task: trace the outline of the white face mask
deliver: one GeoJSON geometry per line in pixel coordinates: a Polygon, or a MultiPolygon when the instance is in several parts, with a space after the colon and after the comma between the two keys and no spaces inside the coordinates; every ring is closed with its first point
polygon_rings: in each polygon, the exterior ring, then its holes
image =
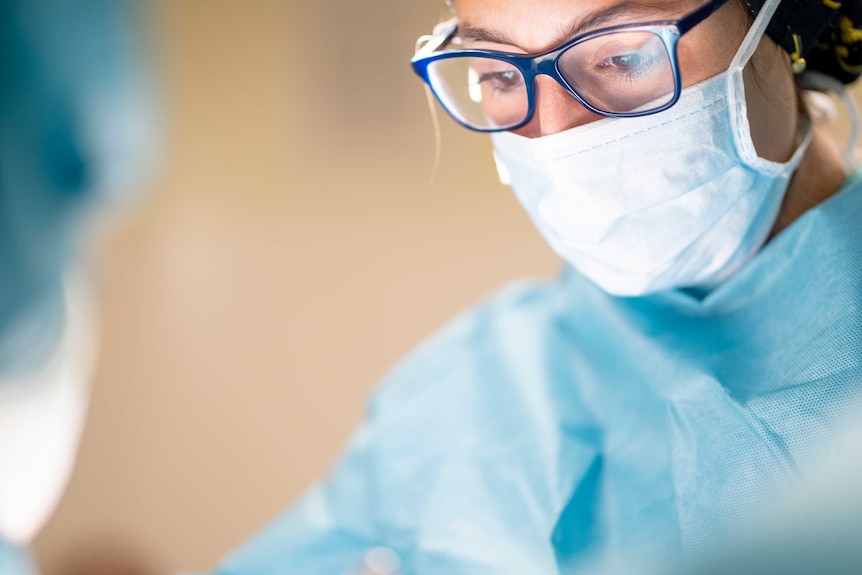
{"type": "Polygon", "coordinates": [[[780,0],[768,0],[743,42],[728,71],[682,91],[680,101],[669,110],[649,116],[625,119],[604,119],[549,136],[531,139],[511,133],[494,133],[492,137],[501,182],[510,185],[546,240],[560,256],[609,293],[622,296],[635,296],[676,288],[714,285],[730,276],[757,252],[765,242],[775,222],[791,177],[801,160],[810,139],[810,132],[788,163],[775,163],[758,157],[751,139],[741,72],[755,50],[780,0]]]}

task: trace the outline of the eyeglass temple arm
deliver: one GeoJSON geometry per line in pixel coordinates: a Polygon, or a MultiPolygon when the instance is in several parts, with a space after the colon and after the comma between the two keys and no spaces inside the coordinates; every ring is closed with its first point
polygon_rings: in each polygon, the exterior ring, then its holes
{"type": "Polygon", "coordinates": [[[457,31],[459,22],[457,18],[452,18],[435,26],[433,34],[420,37],[417,41],[414,59],[422,57],[434,52],[450,41],[457,31]]]}
{"type": "Polygon", "coordinates": [[[693,12],[684,17],[678,24],[680,35],[684,34],[702,22],[727,3],[730,0],[711,0],[693,12]]]}

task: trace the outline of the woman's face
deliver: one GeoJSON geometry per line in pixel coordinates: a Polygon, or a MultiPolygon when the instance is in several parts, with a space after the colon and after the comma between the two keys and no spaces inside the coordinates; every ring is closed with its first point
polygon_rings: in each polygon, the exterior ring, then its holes
{"type": "MultiPolygon", "coordinates": [[[[466,47],[485,48],[521,53],[540,53],[556,47],[573,37],[568,31],[577,29],[579,33],[616,25],[678,19],[703,4],[705,0],[523,0],[455,0],[455,8],[460,22],[459,33],[466,47]]],[[[768,37],[762,43],[746,71],[746,92],[754,142],[761,156],[777,161],[787,160],[794,150],[797,118],[795,91],[786,55],[768,37]]],[[[727,70],[747,30],[750,16],[738,0],[733,0],[681,38],[678,48],[680,70],[684,86],[696,84],[727,70]]],[[[554,80],[546,76],[537,76],[537,110],[530,123],[516,132],[531,138],[548,135],[600,119],[577,102],[554,80]]]]}

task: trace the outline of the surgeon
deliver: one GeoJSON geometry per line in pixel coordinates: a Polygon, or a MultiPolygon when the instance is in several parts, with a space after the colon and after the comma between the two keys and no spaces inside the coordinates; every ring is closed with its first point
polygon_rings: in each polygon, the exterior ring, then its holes
{"type": "Polygon", "coordinates": [[[89,398],[89,383],[97,340],[95,316],[86,279],[85,252],[103,226],[105,214],[124,211],[134,203],[138,188],[157,160],[154,92],[147,81],[135,23],[138,15],[132,0],[0,0],[0,575],[30,574],[32,566],[25,549],[56,507],[71,472],[89,398]]]}
{"type": "Polygon", "coordinates": [[[452,18],[422,40],[412,66],[451,117],[467,129],[489,133],[501,179],[510,185],[543,236],[568,265],[555,281],[512,284],[449,325],[398,365],[372,398],[367,415],[330,477],[316,486],[289,512],[225,560],[219,575],[273,574],[336,575],[380,573],[464,575],[614,573],[613,564],[673,565],[709,556],[748,522],[764,514],[788,488],[818,468],[820,455],[862,411],[862,182],[847,153],[812,118],[802,87],[842,89],[862,71],[862,2],[819,0],[454,0],[452,18]]]}

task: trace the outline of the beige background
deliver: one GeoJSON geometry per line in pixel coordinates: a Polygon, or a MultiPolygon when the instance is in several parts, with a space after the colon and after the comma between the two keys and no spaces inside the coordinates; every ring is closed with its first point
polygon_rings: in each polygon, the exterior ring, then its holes
{"type": "Polygon", "coordinates": [[[436,24],[443,3],[378,0],[365,2],[162,0],[155,5],[155,37],[162,51],[168,147],[165,170],[134,221],[116,236],[99,259],[98,279],[104,322],[101,358],[77,469],[59,510],[35,546],[46,575],[59,575],[91,549],[112,545],[142,555],[157,573],[206,569],[280,512],[327,470],[360,418],[365,396],[399,357],[457,313],[511,278],[554,272],[558,265],[512,197],[496,180],[488,139],[458,128],[443,118],[443,161],[432,186],[434,138],[423,89],[408,65],[415,39],[436,24]]]}
{"type": "Polygon", "coordinates": [[[103,346],[78,465],[62,505],[34,547],[46,575],[65,575],[75,563],[105,549],[137,556],[156,573],[206,569],[281,511],[327,469],[361,416],[364,396],[399,357],[458,312],[512,278],[553,274],[559,264],[529,223],[509,191],[497,183],[487,139],[458,128],[443,117],[443,161],[432,185],[434,139],[423,90],[408,65],[415,38],[436,23],[443,2],[267,0],[160,0],[153,3],[153,36],[161,56],[167,130],[165,169],[138,215],[97,257],[97,279],[103,311],[103,346]]]}

